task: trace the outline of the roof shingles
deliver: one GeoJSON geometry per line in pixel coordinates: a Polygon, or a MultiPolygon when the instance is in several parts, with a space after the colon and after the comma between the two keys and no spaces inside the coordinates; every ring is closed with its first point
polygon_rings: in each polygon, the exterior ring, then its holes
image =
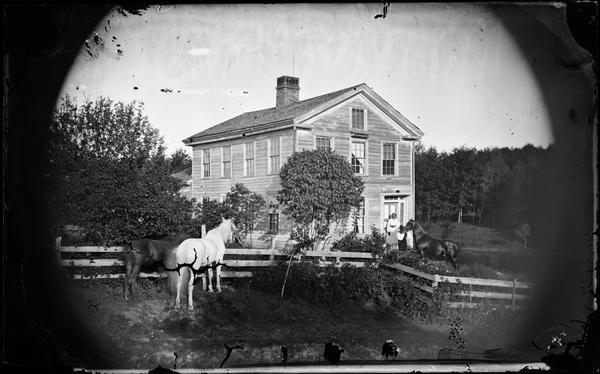
{"type": "Polygon", "coordinates": [[[345,93],[353,90],[361,84],[294,103],[280,108],[270,108],[251,112],[247,112],[195,134],[184,141],[188,142],[195,141],[205,137],[209,138],[223,134],[227,134],[233,132],[242,132],[251,130],[258,126],[281,123],[287,121],[293,121],[293,119],[345,93]]]}

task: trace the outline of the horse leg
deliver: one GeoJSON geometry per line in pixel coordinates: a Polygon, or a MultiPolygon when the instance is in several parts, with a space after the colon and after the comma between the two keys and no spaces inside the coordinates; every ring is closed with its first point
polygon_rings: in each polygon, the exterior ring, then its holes
{"type": "Polygon", "coordinates": [[[129,300],[130,286],[129,288],[130,279],[132,271],[132,266],[131,262],[127,259],[126,264],[126,269],[124,285],[124,298],[125,300],[129,300]]]}
{"type": "Polygon", "coordinates": [[[191,269],[190,270],[190,279],[188,285],[188,308],[189,310],[193,310],[193,291],[194,281],[195,275],[191,269]]]}
{"type": "Polygon", "coordinates": [[[182,278],[181,274],[179,274],[177,280],[177,285],[175,301],[175,308],[178,309],[179,309],[180,305],[181,289],[182,285],[182,278]]]}
{"type": "Polygon", "coordinates": [[[208,292],[213,292],[212,281],[212,275],[213,273],[211,268],[208,268],[207,271],[208,288],[208,292]]]}
{"type": "Polygon", "coordinates": [[[220,284],[221,272],[221,267],[219,264],[216,269],[216,286],[217,292],[222,292],[220,284]]]}
{"type": "Polygon", "coordinates": [[[131,276],[130,277],[131,295],[132,299],[135,299],[136,297],[137,290],[138,286],[137,281],[138,283],[138,276],[141,268],[141,264],[135,264],[133,267],[131,276]]]}

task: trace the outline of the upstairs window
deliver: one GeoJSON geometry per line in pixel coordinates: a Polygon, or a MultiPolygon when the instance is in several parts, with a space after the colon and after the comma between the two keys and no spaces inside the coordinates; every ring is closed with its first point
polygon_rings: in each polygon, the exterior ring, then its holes
{"type": "Polygon", "coordinates": [[[316,137],[316,150],[331,150],[331,138],[327,137],[316,137]]]}
{"type": "Polygon", "coordinates": [[[202,156],[203,158],[202,164],[203,170],[203,177],[205,178],[209,178],[210,176],[210,149],[205,149],[202,156]]]}
{"type": "Polygon", "coordinates": [[[382,161],[383,163],[382,168],[383,175],[395,175],[395,163],[396,149],[395,144],[383,144],[383,155],[382,161]]]}
{"type": "Polygon", "coordinates": [[[280,138],[276,137],[269,140],[269,154],[270,174],[278,174],[280,171],[280,138]]]}
{"type": "Polygon", "coordinates": [[[365,129],[364,122],[364,110],[362,109],[352,108],[351,112],[351,128],[354,129],[363,130],[365,129]]]}
{"type": "Polygon", "coordinates": [[[254,143],[252,142],[248,142],[250,143],[245,143],[245,176],[254,176],[254,143]]]}
{"type": "Polygon", "coordinates": [[[223,166],[222,171],[222,177],[225,178],[231,178],[231,146],[225,146],[223,147],[222,148],[222,162],[223,166]]]}
{"type": "Polygon", "coordinates": [[[353,170],[355,174],[364,174],[365,150],[365,142],[352,142],[351,155],[351,165],[353,170]]]}

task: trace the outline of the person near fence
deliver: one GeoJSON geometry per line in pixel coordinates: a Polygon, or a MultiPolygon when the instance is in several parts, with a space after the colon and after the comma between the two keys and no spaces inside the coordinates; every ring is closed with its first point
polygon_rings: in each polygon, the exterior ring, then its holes
{"type": "Polygon", "coordinates": [[[404,236],[404,234],[400,232],[400,225],[401,227],[400,221],[396,218],[396,214],[392,213],[389,218],[386,225],[386,230],[387,234],[386,243],[390,245],[393,248],[400,249],[400,241],[404,236]]]}

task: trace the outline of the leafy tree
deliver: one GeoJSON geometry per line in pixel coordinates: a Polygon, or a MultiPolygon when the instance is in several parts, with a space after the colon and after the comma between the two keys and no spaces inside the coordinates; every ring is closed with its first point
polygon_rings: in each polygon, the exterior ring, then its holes
{"type": "Polygon", "coordinates": [[[449,201],[453,203],[458,211],[458,222],[462,222],[463,209],[473,207],[478,185],[478,178],[476,166],[476,162],[477,150],[462,147],[453,150],[453,152],[446,157],[447,165],[445,169],[447,173],[447,185],[449,188],[449,201]]]}
{"type": "Polygon", "coordinates": [[[202,204],[200,210],[200,214],[198,219],[200,223],[206,225],[206,230],[208,231],[220,225],[222,217],[229,218],[229,213],[226,208],[225,204],[217,200],[205,200],[202,204]]]}
{"type": "Polygon", "coordinates": [[[525,248],[527,248],[527,240],[528,238],[531,234],[531,227],[526,223],[519,225],[514,231],[517,236],[522,240],[523,240],[525,248]]]}
{"type": "Polygon", "coordinates": [[[224,208],[228,216],[234,217],[236,224],[241,224],[245,231],[252,232],[260,214],[262,213],[266,205],[265,199],[261,195],[251,191],[242,183],[236,183],[227,194],[224,203],[224,208]]]}
{"type": "Polygon", "coordinates": [[[279,203],[283,205],[283,213],[290,217],[296,226],[292,233],[292,239],[299,241],[305,246],[312,246],[317,239],[324,239],[330,231],[332,224],[344,222],[349,216],[353,208],[359,209],[364,185],[361,179],[354,175],[351,166],[343,156],[334,153],[329,150],[305,150],[293,154],[282,167],[280,174],[282,188],[279,192],[277,198],[279,203]]]}
{"type": "Polygon", "coordinates": [[[446,205],[441,186],[443,185],[444,172],[441,165],[441,156],[436,149],[431,147],[426,149],[419,143],[415,148],[415,177],[416,215],[418,219],[428,221],[443,216],[448,208],[446,205]]]}
{"type": "Polygon", "coordinates": [[[192,160],[191,156],[183,149],[178,149],[168,158],[170,173],[175,173],[183,171],[188,171],[189,169],[189,174],[191,174],[192,160]]]}
{"type": "Polygon", "coordinates": [[[55,110],[50,129],[49,159],[51,164],[50,177],[53,182],[49,211],[54,212],[55,229],[59,235],[64,224],[74,224],[98,233],[105,244],[142,237],[156,237],[173,232],[199,230],[195,217],[199,212],[194,201],[187,200],[178,194],[180,182],[169,176],[169,165],[164,153],[163,141],[157,130],[152,127],[143,113],[143,104],[133,103],[126,104],[101,97],[94,101],[86,101],[80,106],[67,95],[55,110]]]}

